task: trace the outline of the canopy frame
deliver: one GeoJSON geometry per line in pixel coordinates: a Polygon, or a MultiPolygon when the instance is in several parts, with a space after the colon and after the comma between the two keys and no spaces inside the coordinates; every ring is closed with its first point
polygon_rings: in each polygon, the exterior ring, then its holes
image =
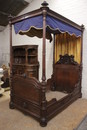
{"type": "MultiPolygon", "coordinates": [[[[30,18],[41,15],[43,16],[43,47],[42,58],[43,56],[42,60],[43,58],[42,64],[43,62],[42,67],[42,81],[45,81],[46,79],[46,75],[45,77],[46,73],[45,75],[46,72],[45,69],[46,71],[45,64],[45,52],[46,52],[45,48],[46,40],[45,41],[46,37],[46,17],[47,15],[52,16],[52,17],[62,21],[63,22],[72,26],[73,27],[74,27],[82,32],[83,32],[83,25],[81,26],[77,24],[74,22],[72,22],[72,21],[57,13],[52,10],[49,9],[48,4],[45,0],[42,4],[42,7],[39,9],[32,11],[16,17],[10,18],[10,23],[9,21],[10,25],[10,29],[12,25],[16,23],[24,20],[30,18]]],[[[11,38],[12,40],[12,35],[10,31],[10,50],[11,50],[12,47],[12,41],[11,38]]],[[[12,57],[12,55],[11,51],[10,52],[10,57],[12,57]]],[[[10,58],[10,62],[11,60],[12,62],[12,58],[10,58]]],[[[12,64],[11,62],[9,63],[12,64]]],[[[81,52],[82,54],[82,51],[81,52]]]]}

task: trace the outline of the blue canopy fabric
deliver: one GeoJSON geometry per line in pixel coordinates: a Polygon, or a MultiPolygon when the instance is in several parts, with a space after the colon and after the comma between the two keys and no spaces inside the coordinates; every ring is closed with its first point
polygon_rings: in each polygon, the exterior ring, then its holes
{"type": "MultiPolygon", "coordinates": [[[[17,34],[18,33],[23,35],[24,34],[28,35],[29,36],[36,36],[41,38],[43,36],[41,32],[42,30],[43,32],[43,16],[41,15],[39,16],[38,16],[30,18],[24,20],[14,24],[15,33],[17,34]],[[37,34],[36,32],[37,30],[37,34]],[[31,31],[32,30],[34,31],[31,31]]],[[[55,18],[51,16],[47,15],[46,20],[46,31],[48,32],[57,34],[58,33],[64,33],[66,32],[70,34],[70,35],[74,35],[73,34],[77,37],[81,36],[81,30],[78,29],[70,25],[55,18]]],[[[51,36],[48,36],[48,40],[49,38],[51,36]]]]}
{"type": "Polygon", "coordinates": [[[47,16],[46,21],[46,25],[50,27],[48,28],[52,28],[50,29],[54,31],[52,32],[56,32],[58,30],[62,33],[66,32],[70,34],[71,35],[75,34],[77,37],[80,36],[81,36],[81,31],[70,25],[65,23],[50,16],[47,16]]]}
{"type": "Polygon", "coordinates": [[[16,34],[20,32],[26,32],[30,30],[32,26],[33,27],[37,29],[42,29],[43,27],[43,18],[41,14],[40,16],[29,18],[14,24],[14,27],[16,34]]]}

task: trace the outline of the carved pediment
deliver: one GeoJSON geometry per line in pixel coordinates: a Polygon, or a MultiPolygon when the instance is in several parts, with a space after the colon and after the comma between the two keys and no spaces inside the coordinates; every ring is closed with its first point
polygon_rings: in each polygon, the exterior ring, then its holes
{"type": "Polygon", "coordinates": [[[78,63],[74,60],[74,56],[72,55],[68,56],[70,55],[66,54],[64,55],[60,55],[60,57],[59,61],[56,62],[56,64],[67,64],[78,65],[78,63]]]}

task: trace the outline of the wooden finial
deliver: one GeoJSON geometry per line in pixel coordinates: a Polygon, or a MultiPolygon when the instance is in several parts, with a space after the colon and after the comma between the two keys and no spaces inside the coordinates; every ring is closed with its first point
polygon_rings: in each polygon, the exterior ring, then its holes
{"type": "Polygon", "coordinates": [[[82,31],[84,31],[85,28],[83,24],[81,26],[82,31]]]}
{"type": "Polygon", "coordinates": [[[48,5],[49,4],[45,1],[41,4],[43,7],[47,7],[48,5]]]}

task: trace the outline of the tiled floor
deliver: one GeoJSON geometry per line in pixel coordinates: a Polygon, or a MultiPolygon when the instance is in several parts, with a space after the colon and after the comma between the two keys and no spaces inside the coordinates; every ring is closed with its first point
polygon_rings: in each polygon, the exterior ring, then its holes
{"type": "Polygon", "coordinates": [[[9,92],[5,92],[1,98],[0,96],[0,130],[44,130],[42,129],[47,130],[72,130],[79,124],[82,119],[87,113],[87,100],[85,99],[79,98],[81,99],[79,99],[73,103],[67,108],[62,112],[55,117],[51,120],[48,123],[47,127],[41,127],[37,121],[31,117],[23,114],[23,113],[15,109],[14,110],[10,110],[9,107],[9,92]]]}

